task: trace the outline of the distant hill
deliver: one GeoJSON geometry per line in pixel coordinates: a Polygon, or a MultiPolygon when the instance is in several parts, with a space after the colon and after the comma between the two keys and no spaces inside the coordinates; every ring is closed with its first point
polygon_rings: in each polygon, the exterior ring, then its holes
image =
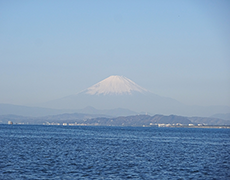
{"type": "Polygon", "coordinates": [[[82,123],[88,119],[90,119],[98,117],[110,117],[105,115],[99,114],[92,114],[74,113],[64,113],[66,114],[54,115],[39,117],[30,117],[14,115],[0,115],[0,124],[7,124],[8,121],[12,121],[15,125],[16,123],[33,124],[42,124],[47,122],[64,123],[70,123],[77,122],[82,123]]]}
{"type": "Polygon", "coordinates": [[[85,123],[90,124],[106,125],[106,126],[110,125],[115,126],[138,126],[154,124],[174,124],[178,123],[183,124],[188,124],[192,123],[188,118],[180,116],[171,115],[169,116],[157,115],[153,116],[145,115],[134,115],[136,116],[131,116],[112,118],[96,118],[85,121],[85,123]]]}
{"type": "Polygon", "coordinates": [[[23,123],[36,124],[40,124],[48,122],[52,123],[82,123],[90,125],[116,126],[135,126],[150,125],[150,123],[155,124],[163,123],[168,124],[174,124],[178,123],[183,124],[190,124],[191,122],[188,118],[180,116],[171,115],[169,116],[157,115],[153,116],[145,115],[125,116],[115,117],[109,117],[105,115],[95,114],[70,113],[72,114],[65,113],[65,114],[49,116],[39,117],[29,117],[13,115],[0,115],[0,123],[4,123],[5,125],[8,121],[12,121],[14,123],[23,123]]]}
{"type": "Polygon", "coordinates": [[[225,120],[229,120],[230,122],[230,113],[221,114],[219,113],[220,114],[215,114],[211,116],[213,118],[217,118],[225,120]]]}

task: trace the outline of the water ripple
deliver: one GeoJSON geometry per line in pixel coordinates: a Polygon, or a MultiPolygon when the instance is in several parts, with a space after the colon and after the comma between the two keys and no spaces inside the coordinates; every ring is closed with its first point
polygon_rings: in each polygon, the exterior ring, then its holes
{"type": "Polygon", "coordinates": [[[0,179],[86,179],[230,179],[230,131],[223,129],[219,130],[213,129],[147,128],[121,127],[73,127],[51,126],[19,126],[0,125],[0,145],[1,149],[0,158],[0,179]]]}

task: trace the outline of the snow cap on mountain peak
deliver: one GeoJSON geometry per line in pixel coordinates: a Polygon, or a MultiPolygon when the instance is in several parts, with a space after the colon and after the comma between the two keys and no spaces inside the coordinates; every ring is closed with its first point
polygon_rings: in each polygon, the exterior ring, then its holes
{"type": "Polygon", "coordinates": [[[87,94],[94,95],[102,95],[123,94],[132,94],[132,92],[144,92],[148,90],[146,90],[129,79],[123,76],[113,75],[109,77],[92,86],[87,89],[85,93],[87,94]]]}

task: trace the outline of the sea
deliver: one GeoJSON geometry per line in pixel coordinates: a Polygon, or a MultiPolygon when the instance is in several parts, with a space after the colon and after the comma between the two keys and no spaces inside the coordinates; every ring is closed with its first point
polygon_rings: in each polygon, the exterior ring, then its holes
{"type": "Polygon", "coordinates": [[[214,179],[222,180],[230,179],[230,129],[186,128],[169,128],[147,127],[113,127],[91,126],[58,126],[36,125],[6,125],[0,124],[0,180],[6,180],[45,179],[49,180],[98,179],[116,179],[114,180],[132,179],[205,179],[203,180],[214,179]]]}

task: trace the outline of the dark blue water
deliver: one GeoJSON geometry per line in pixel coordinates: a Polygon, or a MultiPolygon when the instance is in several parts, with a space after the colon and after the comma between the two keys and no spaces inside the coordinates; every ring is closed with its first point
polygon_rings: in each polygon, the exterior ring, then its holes
{"type": "Polygon", "coordinates": [[[0,179],[100,179],[230,179],[230,129],[225,129],[166,128],[119,127],[93,127],[45,126],[13,125],[0,125],[0,179]]]}

